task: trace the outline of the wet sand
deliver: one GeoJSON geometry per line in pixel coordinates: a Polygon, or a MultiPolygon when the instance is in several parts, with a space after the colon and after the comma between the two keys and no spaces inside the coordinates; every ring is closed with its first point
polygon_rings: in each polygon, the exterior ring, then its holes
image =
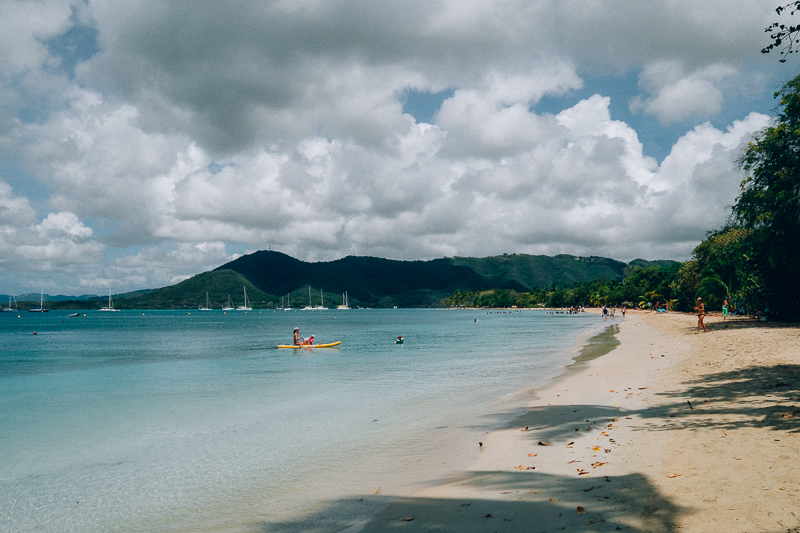
{"type": "Polygon", "coordinates": [[[346,528],[347,533],[360,531],[525,532],[585,531],[800,532],[800,327],[710,316],[706,318],[708,334],[695,334],[696,316],[631,312],[625,320],[616,317],[618,347],[605,356],[585,361],[541,391],[526,413],[484,436],[477,460],[470,468],[409,496],[387,498],[385,510],[369,520],[346,528]]]}

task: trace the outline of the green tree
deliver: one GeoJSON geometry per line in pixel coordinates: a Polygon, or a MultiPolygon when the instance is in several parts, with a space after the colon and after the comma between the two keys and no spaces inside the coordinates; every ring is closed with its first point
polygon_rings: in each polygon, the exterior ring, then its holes
{"type": "Polygon", "coordinates": [[[784,84],[775,94],[779,101],[778,112],[772,125],[757,133],[744,150],[738,162],[747,175],[741,185],[742,191],[733,208],[732,216],[736,222],[753,231],[751,245],[753,256],[753,266],[763,281],[766,303],[773,313],[786,317],[797,315],[800,304],[800,263],[797,259],[800,242],[800,75],[784,84]]]}

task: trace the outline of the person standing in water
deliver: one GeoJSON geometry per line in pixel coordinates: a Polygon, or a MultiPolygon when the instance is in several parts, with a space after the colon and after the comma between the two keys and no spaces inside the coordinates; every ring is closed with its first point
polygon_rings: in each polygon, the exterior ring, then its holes
{"type": "Polygon", "coordinates": [[[702,326],[703,332],[707,332],[706,326],[704,324],[704,305],[702,301],[702,298],[698,297],[696,301],[696,305],[693,309],[697,312],[698,318],[698,324],[696,333],[700,333],[699,332],[702,326]]]}

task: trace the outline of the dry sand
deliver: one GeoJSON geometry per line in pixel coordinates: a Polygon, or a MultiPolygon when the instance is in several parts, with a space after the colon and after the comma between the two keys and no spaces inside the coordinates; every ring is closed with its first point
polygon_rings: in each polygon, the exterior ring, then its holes
{"type": "Polygon", "coordinates": [[[623,321],[618,316],[620,347],[561,378],[541,392],[527,413],[485,436],[478,461],[467,470],[409,497],[393,499],[382,513],[348,531],[536,532],[581,531],[800,532],[800,331],[799,327],[707,316],[708,334],[695,334],[696,316],[633,312],[623,321]]]}

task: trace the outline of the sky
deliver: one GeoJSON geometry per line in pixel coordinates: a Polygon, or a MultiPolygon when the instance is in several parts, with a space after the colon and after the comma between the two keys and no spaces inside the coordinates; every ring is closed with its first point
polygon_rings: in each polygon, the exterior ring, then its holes
{"type": "Polygon", "coordinates": [[[105,294],[170,285],[254,251],[272,249],[306,261],[328,261],[351,255],[410,260],[519,253],[686,260],[708,233],[725,225],[744,176],[735,163],[743,144],[767,125],[775,109],[774,91],[800,72],[795,59],[759,52],[770,40],[764,29],[775,20],[800,21],[775,13],[776,2],[756,0],[384,0],[195,0],[0,0],[0,293],[105,294]]]}

